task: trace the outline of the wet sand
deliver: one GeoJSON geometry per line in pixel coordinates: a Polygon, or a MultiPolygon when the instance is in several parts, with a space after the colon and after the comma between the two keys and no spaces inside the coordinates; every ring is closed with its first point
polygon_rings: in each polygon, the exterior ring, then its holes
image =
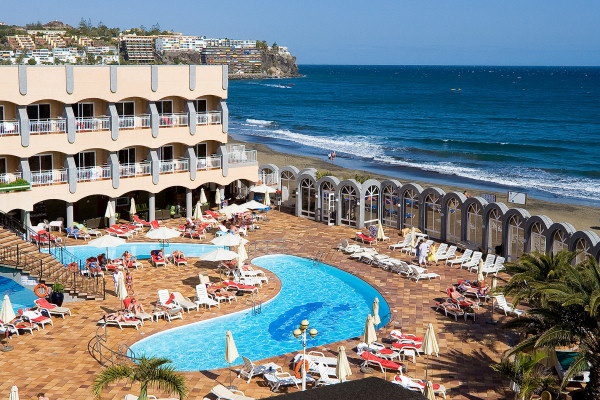
{"type": "MultiPolygon", "coordinates": [[[[440,188],[447,193],[451,191],[464,192],[466,188],[429,183],[421,181],[407,180],[400,173],[398,176],[380,175],[357,169],[351,169],[340,167],[314,157],[294,155],[274,151],[266,145],[230,140],[230,142],[244,143],[247,149],[257,149],[259,165],[266,164],[273,164],[280,167],[288,165],[296,166],[300,170],[304,168],[315,168],[319,171],[330,171],[340,179],[351,178],[358,174],[378,179],[396,179],[403,183],[412,182],[418,183],[424,188],[435,186],[440,188]]],[[[551,202],[528,197],[526,206],[507,203],[507,192],[492,192],[486,189],[485,193],[491,193],[496,194],[496,201],[505,203],[510,208],[524,208],[532,215],[546,215],[554,222],[569,222],[578,230],[591,230],[600,235],[600,208],[595,207],[551,202]]],[[[474,189],[468,189],[468,193],[475,197],[484,192],[474,189]]]]}

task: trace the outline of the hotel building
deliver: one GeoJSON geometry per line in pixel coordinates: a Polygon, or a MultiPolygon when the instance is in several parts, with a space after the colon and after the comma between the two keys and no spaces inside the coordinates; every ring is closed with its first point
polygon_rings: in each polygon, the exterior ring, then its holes
{"type": "Polygon", "coordinates": [[[201,187],[205,188],[207,196],[213,202],[216,187],[225,190],[225,197],[234,197],[240,189],[259,179],[255,152],[228,144],[228,111],[227,107],[228,81],[226,66],[28,66],[0,66],[0,163],[0,212],[9,213],[29,225],[62,217],[67,228],[75,223],[103,219],[109,201],[122,218],[128,218],[129,202],[132,197],[144,217],[152,220],[175,208],[190,217],[201,187]],[[11,183],[18,188],[6,188],[11,183]]]}

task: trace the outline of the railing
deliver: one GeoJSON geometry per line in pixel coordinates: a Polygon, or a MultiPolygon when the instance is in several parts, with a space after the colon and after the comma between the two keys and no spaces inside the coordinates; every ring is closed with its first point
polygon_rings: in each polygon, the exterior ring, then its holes
{"type": "Polygon", "coordinates": [[[213,156],[209,157],[197,158],[197,170],[203,170],[220,169],[221,167],[221,156],[213,156]]]}
{"type": "Polygon", "coordinates": [[[93,358],[101,365],[111,364],[112,365],[121,365],[134,363],[138,360],[136,357],[134,352],[125,344],[121,344],[116,351],[108,347],[106,344],[108,342],[106,325],[102,325],[97,328],[95,336],[88,342],[88,351],[93,358]],[[103,330],[102,334],[99,330],[103,330]]]}
{"type": "Polygon", "coordinates": [[[161,174],[173,173],[182,172],[189,172],[189,159],[174,159],[172,160],[168,160],[160,161],[160,165],[159,172],[161,174]]]}
{"type": "Polygon", "coordinates": [[[30,134],[43,134],[58,133],[62,133],[66,132],[66,120],[62,118],[55,118],[53,119],[49,119],[29,120],[29,124],[30,134]]]}
{"type": "Polygon", "coordinates": [[[12,173],[0,174],[0,184],[9,184],[17,180],[22,178],[22,173],[20,172],[16,172],[12,173]]]}
{"type": "Polygon", "coordinates": [[[98,117],[94,117],[76,118],[76,132],[87,131],[104,131],[110,129],[110,117],[106,116],[102,116],[98,117]]]}
{"type": "Polygon", "coordinates": [[[151,175],[151,162],[142,162],[140,163],[121,164],[119,168],[120,177],[124,178],[140,176],[144,176],[151,175]]]}
{"type": "Polygon", "coordinates": [[[33,172],[32,175],[31,186],[41,186],[57,184],[62,184],[67,182],[67,172],[66,168],[61,170],[49,170],[45,171],[33,172]]]}
{"type": "Polygon", "coordinates": [[[187,113],[176,113],[172,114],[159,114],[159,126],[162,127],[189,126],[188,125],[189,118],[187,113]]]}
{"type": "Polygon", "coordinates": [[[250,306],[251,306],[253,316],[254,315],[258,315],[262,313],[262,301],[259,296],[258,294],[252,293],[247,299],[246,304],[250,306]]]}
{"type": "Polygon", "coordinates": [[[139,114],[141,115],[129,116],[119,116],[119,129],[131,129],[150,128],[150,115],[146,114],[139,114]]]}
{"type": "Polygon", "coordinates": [[[278,174],[276,173],[268,173],[270,174],[263,173],[259,173],[259,184],[263,184],[269,186],[274,186],[278,184],[278,174]]]}
{"type": "Polygon", "coordinates": [[[20,126],[18,121],[16,120],[3,120],[1,121],[0,122],[0,136],[10,136],[19,135],[20,133],[20,126]]]}
{"type": "MultiPolygon", "coordinates": [[[[21,238],[26,241],[31,239],[33,235],[37,235],[37,233],[20,221],[3,212],[0,212],[0,225],[6,229],[14,233],[21,238]]],[[[38,247],[39,250],[39,244],[38,247]]]]}
{"type": "Polygon", "coordinates": [[[94,166],[96,167],[91,167],[77,168],[77,178],[78,182],[93,181],[97,180],[110,179],[111,177],[111,170],[110,166],[94,166]]]}
{"type": "Polygon", "coordinates": [[[256,163],[257,161],[257,150],[245,150],[243,151],[236,151],[228,153],[228,158],[229,166],[238,166],[247,164],[256,163]]]}
{"type": "Polygon", "coordinates": [[[221,124],[221,112],[219,111],[214,111],[212,112],[200,113],[196,113],[196,124],[199,125],[208,125],[221,124]]]}
{"type": "Polygon", "coordinates": [[[277,253],[285,254],[285,239],[275,239],[273,240],[257,241],[249,244],[247,251],[249,258],[252,253],[252,257],[255,257],[259,254],[268,255],[266,254],[277,253]]]}

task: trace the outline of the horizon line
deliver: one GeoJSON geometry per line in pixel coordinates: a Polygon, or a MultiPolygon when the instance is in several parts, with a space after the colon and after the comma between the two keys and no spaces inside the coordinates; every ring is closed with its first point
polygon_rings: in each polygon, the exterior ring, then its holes
{"type": "Polygon", "coordinates": [[[297,64],[298,67],[307,66],[336,66],[359,67],[369,66],[370,67],[404,67],[409,66],[432,67],[548,67],[546,68],[554,67],[577,68],[600,68],[600,65],[563,65],[555,64],[557,65],[531,64],[459,64],[316,64],[310,63],[312,64],[297,64]]]}

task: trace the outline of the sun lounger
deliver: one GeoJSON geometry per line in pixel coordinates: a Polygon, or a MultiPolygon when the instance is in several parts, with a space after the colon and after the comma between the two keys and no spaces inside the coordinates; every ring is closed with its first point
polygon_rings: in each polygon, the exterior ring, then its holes
{"type": "Polygon", "coordinates": [[[268,278],[264,273],[264,271],[258,270],[247,270],[243,267],[239,268],[240,277],[244,279],[249,279],[258,281],[260,286],[263,283],[267,284],[268,282],[268,278]]]}
{"type": "Polygon", "coordinates": [[[169,296],[168,289],[162,289],[158,291],[158,295],[159,299],[158,304],[159,306],[158,311],[163,313],[161,315],[165,317],[169,322],[173,319],[183,319],[182,308],[179,304],[175,299],[175,296],[172,292],[169,296]]]}
{"type": "Polygon", "coordinates": [[[238,377],[241,378],[247,378],[247,383],[249,383],[252,377],[264,374],[265,373],[283,372],[281,367],[273,363],[269,363],[264,365],[256,365],[249,359],[243,356],[244,366],[239,370],[238,377]]]}
{"type": "MultiPolygon", "coordinates": [[[[228,289],[218,286],[212,285],[206,288],[209,296],[210,297],[215,300],[219,303],[219,308],[221,302],[226,301],[230,303],[234,300],[237,302],[237,297],[234,293],[226,291],[228,289]]],[[[203,284],[205,283],[200,283],[203,284]]]]}
{"type": "Polygon", "coordinates": [[[369,237],[365,236],[362,232],[356,232],[356,238],[357,242],[359,240],[370,245],[371,245],[377,241],[376,238],[369,237]]]}
{"type": "MultiPolygon", "coordinates": [[[[147,395],[147,399],[150,400],[179,400],[175,398],[158,398],[152,395],[147,395]]],[[[138,396],[127,394],[126,396],[125,394],[124,400],[137,400],[139,399],[138,396]]]]}
{"type": "MultiPolygon", "coordinates": [[[[424,392],[426,384],[426,382],[421,380],[415,379],[400,374],[395,376],[392,382],[400,385],[410,390],[415,391],[424,392]]],[[[444,386],[439,384],[432,384],[434,393],[439,395],[445,399],[446,397],[446,390],[444,386]]]]}
{"type": "Polygon", "coordinates": [[[151,253],[151,261],[154,266],[157,267],[161,265],[165,267],[166,267],[166,261],[164,257],[159,257],[159,254],[160,250],[152,250],[151,253]]]}
{"type": "Polygon", "coordinates": [[[406,236],[405,237],[403,241],[400,241],[396,244],[390,244],[388,247],[393,250],[401,249],[409,245],[411,240],[411,236],[410,234],[406,236]]]}
{"type": "Polygon", "coordinates": [[[250,293],[254,292],[258,293],[258,289],[256,286],[252,285],[247,285],[241,284],[230,280],[226,280],[222,283],[228,288],[230,288],[238,290],[244,292],[250,292],[250,293]]]}
{"type": "Polygon", "coordinates": [[[413,279],[417,282],[422,279],[426,279],[430,280],[434,278],[441,278],[440,274],[430,272],[425,268],[420,267],[412,265],[408,265],[410,271],[411,269],[411,274],[409,275],[409,279],[413,279]]]}
{"type": "Polygon", "coordinates": [[[453,246],[455,245],[451,246],[450,246],[444,253],[437,256],[437,259],[438,261],[447,260],[453,257],[455,257],[455,253],[457,249],[457,246],[453,246]]]}
{"type": "Polygon", "coordinates": [[[450,300],[461,307],[461,308],[472,307],[479,309],[479,301],[474,301],[466,298],[453,287],[451,287],[446,290],[450,300]]]}
{"type": "Polygon", "coordinates": [[[42,298],[35,300],[36,307],[40,310],[45,310],[50,315],[60,315],[64,320],[65,314],[71,315],[70,309],[65,307],[60,307],[50,303],[44,298],[42,298]]]}
{"type": "MultiPolygon", "coordinates": [[[[333,357],[327,357],[321,352],[315,351],[311,351],[306,355],[306,359],[309,363],[322,364],[335,367],[337,364],[337,358],[333,357]]],[[[296,364],[303,359],[303,355],[304,354],[300,353],[293,357],[293,363],[296,364]]]]}
{"type": "Polygon", "coordinates": [[[176,266],[183,265],[188,265],[187,260],[185,257],[181,256],[182,257],[177,257],[173,255],[171,255],[171,257],[173,262],[176,266]]]}
{"type": "MultiPolygon", "coordinates": [[[[298,390],[299,388],[298,384],[302,384],[302,379],[293,376],[289,373],[285,372],[278,372],[274,373],[265,373],[264,377],[267,383],[271,388],[272,392],[276,392],[283,386],[295,386],[298,390]]],[[[307,374],[306,379],[307,383],[315,382],[314,378],[307,374]]]]}
{"type": "Polygon", "coordinates": [[[136,318],[131,315],[124,317],[126,321],[121,321],[114,319],[107,319],[104,317],[98,321],[98,324],[109,326],[117,326],[121,331],[125,327],[134,327],[137,331],[141,325],[142,327],[142,321],[136,318]]]}
{"type": "Polygon", "coordinates": [[[382,358],[371,352],[367,351],[361,351],[359,350],[358,354],[364,361],[363,365],[367,365],[378,366],[384,374],[384,378],[388,369],[396,372],[401,373],[407,369],[402,363],[397,363],[393,361],[382,358]]]}
{"type": "Polygon", "coordinates": [[[118,231],[111,228],[107,228],[106,231],[108,234],[114,236],[123,238],[128,239],[132,238],[133,234],[130,232],[128,232],[118,231]]]}
{"type": "Polygon", "coordinates": [[[526,313],[525,312],[514,307],[513,303],[508,303],[504,295],[505,294],[497,294],[492,296],[492,300],[496,307],[506,313],[504,315],[513,314],[519,318],[526,313]]]}
{"type": "Polygon", "coordinates": [[[27,308],[25,309],[19,309],[18,312],[23,318],[26,321],[37,324],[42,326],[42,329],[45,329],[45,325],[48,324],[53,325],[52,319],[43,315],[39,311],[35,311],[27,308]]]}
{"type": "Polygon", "coordinates": [[[359,245],[354,244],[350,244],[347,239],[343,238],[342,238],[340,243],[338,244],[337,249],[338,251],[342,251],[346,253],[351,253],[361,248],[359,245]]]}
{"type": "Polygon", "coordinates": [[[34,328],[39,331],[39,326],[36,324],[20,320],[21,319],[15,319],[9,323],[5,323],[0,320],[0,335],[5,335],[7,331],[12,334],[19,336],[20,334],[19,330],[27,331],[31,334],[33,334],[33,330],[34,328]]]}
{"type": "Polygon", "coordinates": [[[205,284],[196,285],[196,297],[194,302],[198,308],[200,304],[201,305],[205,305],[209,308],[216,305],[220,309],[220,302],[213,299],[209,297],[205,284]]]}
{"type": "Polygon", "coordinates": [[[465,268],[466,269],[470,270],[472,268],[477,269],[480,261],[482,258],[482,253],[480,252],[474,252],[472,255],[471,259],[465,262],[461,263],[460,268],[461,269],[465,268]]]}
{"type": "Polygon", "coordinates": [[[371,351],[376,355],[381,358],[393,361],[396,357],[399,361],[400,354],[394,349],[386,348],[382,343],[374,342],[369,345],[365,343],[359,343],[356,348],[360,351],[367,351],[367,350],[371,351]]]}
{"type": "Polygon", "coordinates": [[[237,390],[231,389],[219,384],[211,389],[211,393],[217,397],[217,400],[256,400],[253,398],[245,396],[243,392],[237,390]]]}
{"type": "Polygon", "coordinates": [[[172,292],[174,296],[175,301],[184,309],[189,313],[190,308],[191,309],[195,309],[197,312],[199,309],[199,305],[188,298],[184,297],[180,292],[172,292]]]}
{"type": "Polygon", "coordinates": [[[472,254],[473,254],[473,250],[467,249],[460,257],[458,256],[451,260],[449,259],[446,260],[446,265],[448,265],[451,267],[455,265],[456,264],[461,265],[466,262],[470,259],[472,254]]]}
{"type": "Polygon", "coordinates": [[[455,321],[457,321],[459,316],[463,318],[465,314],[464,312],[459,306],[455,304],[449,299],[445,300],[447,301],[436,303],[436,311],[441,310],[439,309],[443,310],[446,316],[451,315],[455,317],[455,321]]]}
{"type": "Polygon", "coordinates": [[[390,338],[395,341],[406,342],[406,341],[410,341],[414,343],[422,343],[423,341],[423,337],[417,337],[416,335],[408,334],[404,334],[399,330],[392,330],[390,333],[390,338]]]}
{"type": "Polygon", "coordinates": [[[353,253],[349,256],[349,258],[354,259],[359,259],[365,255],[369,254],[371,255],[378,254],[376,249],[372,248],[361,248],[360,250],[353,253]]]}
{"type": "Polygon", "coordinates": [[[319,374],[319,379],[316,381],[315,386],[321,386],[341,383],[342,381],[339,379],[330,377],[325,366],[321,364],[318,364],[317,371],[319,374]]]}

